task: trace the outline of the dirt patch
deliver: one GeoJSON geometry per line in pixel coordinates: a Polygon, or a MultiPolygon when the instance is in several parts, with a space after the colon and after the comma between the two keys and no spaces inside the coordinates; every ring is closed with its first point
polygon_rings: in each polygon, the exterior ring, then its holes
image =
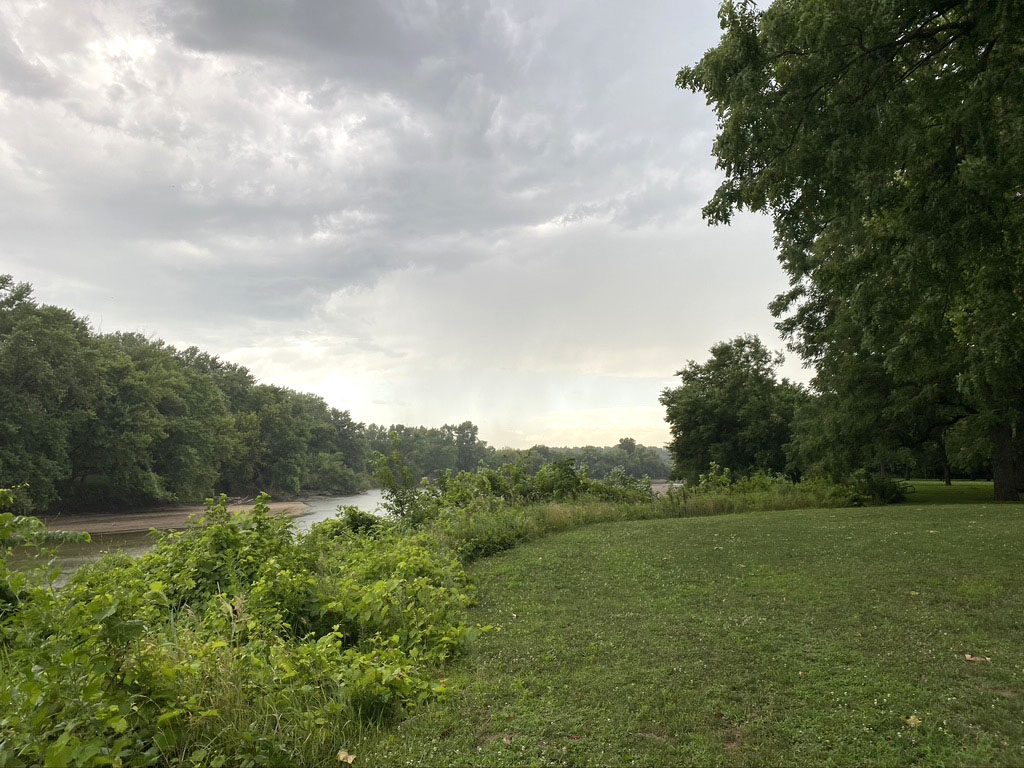
{"type": "Polygon", "coordinates": [[[674,487],[682,487],[683,483],[673,482],[669,482],[652,482],[651,487],[653,492],[659,496],[665,495],[668,491],[674,487]]]}
{"type": "MultiPolygon", "coordinates": [[[[126,533],[145,532],[153,529],[162,530],[180,530],[187,527],[190,519],[200,516],[205,510],[202,505],[189,506],[163,507],[148,510],[131,512],[87,515],[61,515],[44,517],[43,520],[50,530],[85,532],[92,534],[107,533],[126,533]]],[[[300,501],[287,502],[273,502],[269,504],[271,514],[292,517],[302,516],[309,511],[308,505],[300,501]]],[[[232,513],[252,509],[253,502],[231,503],[228,508],[232,513]]]]}

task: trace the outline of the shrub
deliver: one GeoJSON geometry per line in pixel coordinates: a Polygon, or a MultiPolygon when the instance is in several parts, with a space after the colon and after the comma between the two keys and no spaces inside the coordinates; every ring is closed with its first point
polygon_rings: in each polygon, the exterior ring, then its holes
{"type": "Polygon", "coordinates": [[[296,533],[289,519],[272,517],[262,497],[248,515],[230,516],[222,498],[186,531],[161,537],[154,551],[140,558],[109,556],[81,570],[61,591],[25,575],[16,610],[0,615],[0,653],[6,676],[0,688],[0,764],[148,765],[156,763],[245,765],[330,762],[344,734],[365,720],[389,718],[440,693],[434,671],[477,633],[463,622],[472,595],[460,562],[431,538],[378,523],[366,534],[363,519],[352,516],[316,526],[307,536],[296,533]]]}
{"type": "Polygon", "coordinates": [[[849,482],[851,493],[850,503],[855,506],[892,504],[904,502],[910,489],[908,485],[903,481],[875,474],[863,469],[853,474],[849,482]]]}
{"type": "Polygon", "coordinates": [[[713,464],[708,473],[701,476],[701,482],[694,486],[678,486],[669,490],[658,503],[666,516],[704,516],[741,512],[820,507],[839,507],[849,505],[850,497],[848,489],[825,480],[809,479],[799,483],[793,482],[784,476],[759,473],[734,481],[730,471],[713,464]]]}

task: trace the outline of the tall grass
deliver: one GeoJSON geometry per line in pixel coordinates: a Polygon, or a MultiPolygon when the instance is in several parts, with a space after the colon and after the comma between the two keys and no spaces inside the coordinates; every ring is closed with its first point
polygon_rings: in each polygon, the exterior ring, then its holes
{"type": "Polygon", "coordinates": [[[464,563],[516,546],[520,543],[580,526],[606,522],[683,517],[695,517],[759,511],[838,507],[850,504],[850,494],[845,488],[826,482],[795,483],[779,478],[754,477],[725,487],[678,488],[655,500],[644,502],[608,502],[585,497],[573,502],[554,502],[519,505],[505,503],[495,499],[476,500],[462,507],[445,509],[424,530],[443,547],[454,551],[464,563]]]}

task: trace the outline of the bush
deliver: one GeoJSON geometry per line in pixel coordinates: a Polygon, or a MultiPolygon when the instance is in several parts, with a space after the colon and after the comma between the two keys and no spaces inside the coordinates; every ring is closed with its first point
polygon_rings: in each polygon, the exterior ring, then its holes
{"type": "Polygon", "coordinates": [[[361,722],[388,719],[441,693],[434,670],[466,644],[477,632],[463,621],[472,596],[461,563],[434,539],[375,523],[368,535],[363,517],[352,515],[317,525],[307,536],[296,533],[289,519],[271,517],[263,496],[248,515],[232,516],[222,498],[185,532],[162,536],[154,551],[142,557],[109,556],[79,571],[62,591],[19,575],[26,582],[17,592],[17,609],[0,615],[4,680],[0,690],[0,764],[231,764],[330,763],[344,736],[361,722]]]}
{"type": "Polygon", "coordinates": [[[849,490],[826,480],[809,479],[796,483],[781,475],[759,473],[734,481],[729,470],[713,465],[696,486],[675,486],[658,502],[665,516],[704,516],[742,512],[821,507],[825,508],[847,506],[851,503],[849,490]]]}
{"type": "Polygon", "coordinates": [[[851,491],[850,503],[854,506],[895,504],[906,501],[910,487],[902,481],[870,473],[866,470],[860,470],[851,477],[849,484],[851,491]]]}

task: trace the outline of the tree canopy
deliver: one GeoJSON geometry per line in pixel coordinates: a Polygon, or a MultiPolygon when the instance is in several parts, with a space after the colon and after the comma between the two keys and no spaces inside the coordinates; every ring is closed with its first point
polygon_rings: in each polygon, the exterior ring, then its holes
{"type": "Polygon", "coordinates": [[[794,410],[807,397],[802,389],[785,379],[778,380],[775,373],[782,360],[780,355],[773,355],[757,336],[741,336],[712,346],[710,359],[702,364],[691,361],[677,373],[681,380],[681,386],[663,391],[661,398],[672,435],[670,450],[675,459],[676,476],[693,481],[713,463],[742,475],[757,471],[780,473],[787,469],[786,447],[790,440],[794,410]]]}
{"type": "Polygon", "coordinates": [[[415,484],[425,477],[437,479],[447,472],[474,471],[481,465],[523,464],[536,473],[542,464],[566,457],[588,466],[595,477],[606,477],[616,466],[635,476],[665,476],[663,455],[628,438],[611,448],[496,450],[479,438],[479,428],[470,421],[434,427],[364,424],[315,395],[257,382],[249,370],[192,347],[182,350],[136,333],[97,334],[74,312],[36,302],[30,286],[0,274],[0,486],[23,486],[17,493],[20,508],[41,511],[111,509],[173,501],[190,503],[219,492],[247,497],[263,491],[291,495],[314,492],[348,494],[375,483],[373,455],[399,456],[415,484]]]}
{"type": "Polygon", "coordinates": [[[849,413],[864,408],[846,375],[860,375],[858,360],[871,358],[922,433],[944,432],[966,421],[972,433],[988,435],[998,498],[1015,500],[1024,489],[1024,172],[1024,5],[1016,0],[920,0],[916,2],[862,2],[858,0],[779,0],[763,11],[750,2],[728,0],[721,7],[722,40],[695,65],[680,70],[677,85],[704,93],[720,119],[714,152],[726,178],[704,210],[709,221],[726,224],[738,209],[765,211],[773,216],[780,259],[792,285],[772,306],[796,349],[819,370],[815,385],[849,413]]]}
{"type": "Polygon", "coordinates": [[[191,348],[183,351],[137,334],[94,334],[86,322],[67,310],[37,303],[29,286],[0,275],[0,484],[27,486],[18,494],[21,505],[37,510],[107,508],[167,501],[195,501],[219,491],[248,496],[263,490],[292,494],[304,491],[353,492],[365,481],[366,446],[362,428],[347,412],[332,408],[317,396],[257,383],[247,370],[191,348]]]}

